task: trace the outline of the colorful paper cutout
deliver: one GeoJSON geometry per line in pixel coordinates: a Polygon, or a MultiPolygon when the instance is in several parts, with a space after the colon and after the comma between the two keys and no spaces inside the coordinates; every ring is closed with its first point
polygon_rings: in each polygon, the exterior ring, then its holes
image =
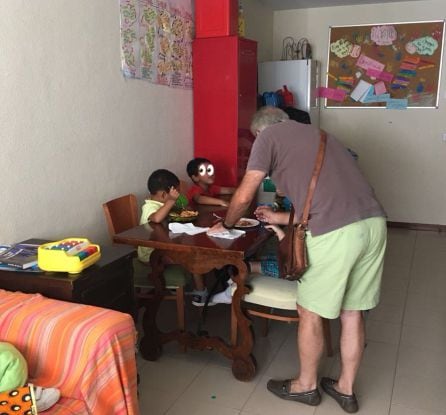
{"type": "Polygon", "coordinates": [[[317,93],[318,97],[320,97],[330,99],[336,101],[342,102],[345,98],[347,92],[341,89],[337,89],[324,87],[319,87],[317,93]]]}
{"type": "Polygon", "coordinates": [[[378,26],[372,27],[371,32],[371,40],[375,42],[378,45],[391,45],[397,38],[397,32],[394,26],[390,25],[386,25],[382,26],[378,26]]]}
{"type": "Polygon", "coordinates": [[[407,109],[408,103],[408,99],[406,98],[402,99],[391,99],[387,100],[386,105],[386,109],[390,109],[403,110],[407,109]]]}
{"type": "Polygon", "coordinates": [[[387,92],[386,87],[383,81],[381,81],[374,84],[375,95],[379,95],[383,94],[387,92]]]}
{"type": "Polygon", "coordinates": [[[350,53],[350,57],[351,56],[354,58],[358,58],[360,56],[361,50],[361,46],[356,44],[355,45],[354,44],[350,53]]]}
{"type": "Polygon", "coordinates": [[[369,91],[372,86],[373,85],[361,79],[350,95],[351,98],[356,101],[361,101],[361,99],[365,98],[369,91]]]}
{"type": "Polygon", "coordinates": [[[350,53],[353,47],[352,43],[347,40],[343,39],[339,39],[338,41],[332,43],[330,47],[331,52],[332,52],[337,56],[340,58],[344,58],[348,56],[350,53]]]}
{"type": "Polygon", "coordinates": [[[374,69],[379,71],[383,70],[385,66],[384,64],[369,57],[363,54],[361,54],[356,63],[356,66],[366,70],[370,69],[374,69]]]}
{"type": "Polygon", "coordinates": [[[391,82],[393,78],[393,74],[389,72],[381,71],[371,68],[369,68],[366,73],[369,76],[373,78],[387,82],[391,82]]]}
{"type": "Polygon", "coordinates": [[[386,102],[390,99],[390,94],[386,93],[385,94],[373,95],[367,95],[362,102],[367,103],[371,103],[386,102]]]}
{"type": "Polygon", "coordinates": [[[438,42],[433,37],[429,36],[425,36],[420,38],[419,38],[412,41],[412,43],[416,48],[416,52],[421,55],[433,55],[435,51],[438,47],[438,42]]]}

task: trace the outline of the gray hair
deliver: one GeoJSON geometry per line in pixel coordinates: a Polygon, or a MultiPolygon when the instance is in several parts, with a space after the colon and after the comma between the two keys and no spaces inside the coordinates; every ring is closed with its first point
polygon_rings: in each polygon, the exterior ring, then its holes
{"type": "Polygon", "coordinates": [[[250,126],[250,130],[254,136],[257,132],[261,131],[265,128],[274,124],[288,120],[289,118],[288,114],[279,108],[272,106],[264,106],[257,111],[254,115],[250,126]]]}

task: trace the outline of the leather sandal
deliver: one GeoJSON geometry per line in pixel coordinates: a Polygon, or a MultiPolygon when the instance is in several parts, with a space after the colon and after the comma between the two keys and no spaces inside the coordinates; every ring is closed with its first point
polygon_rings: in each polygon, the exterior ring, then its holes
{"type": "Polygon", "coordinates": [[[267,389],[271,392],[277,396],[282,399],[294,401],[302,403],[313,406],[319,405],[321,401],[321,396],[317,388],[313,390],[305,392],[291,392],[291,379],[285,380],[276,380],[270,379],[267,384],[267,389]]]}
{"type": "Polygon", "coordinates": [[[337,401],[337,402],[345,412],[349,413],[353,413],[357,412],[359,408],[357,400],[355,394],[349,395],[339,392],[333,387],[338,381],[327,377],[322,377],[320,384],[323,390],[330,396],[337,401]]]}

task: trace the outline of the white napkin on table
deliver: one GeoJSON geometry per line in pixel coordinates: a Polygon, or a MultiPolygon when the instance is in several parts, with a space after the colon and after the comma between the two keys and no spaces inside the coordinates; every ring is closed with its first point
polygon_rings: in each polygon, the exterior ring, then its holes
{"type": "Polygon", "coordinates": [[[213,237],[227,239],[235,239],[245,234],[245,231],[236,229],[230,229],[232,230],[227,230],[217,233],[215,233],[211,234],[207,233],[208,236],[213,237]]]}
{"type": "Polygon", "coordinates": [[[210,228],[206,227],[197,227],[195,226],[191,223],[182,223],[173,222],[169,223],[169,230],[174,233],[185,233],[189,235],[193,235],[205,232],[210,228]]]}

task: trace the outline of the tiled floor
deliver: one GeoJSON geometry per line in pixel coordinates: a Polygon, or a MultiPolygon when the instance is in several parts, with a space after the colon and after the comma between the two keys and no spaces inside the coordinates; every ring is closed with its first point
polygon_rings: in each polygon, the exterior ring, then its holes
{"type": "MultiPolygon", "coordinates": [[[[360,413],[364,415],[435,415],[446,414],[446,320],[446,235],[438,233],[390,229],[381,303],[367,318],[367,346],[355,387],[360,405],[360,413]]],[[[141,413],[145,415],[278,415],[335,415],[344,413],[330,397],[324,394],[322,402],[317,408],[281,400],[266,390],[266,381],[271,378],[289,378],[294,376],[298,368],[295,341],[295,325],[273,322],[268,337],[261,337],[257,329],[255,351],[258,367],[257,375],[251,382],[238,382],[232,375],[229,362],[214,351],[189,351],[183,354],[174,343],[165,345],[163,356],[155,363],[138,359],[141,382],[139,389],[141,413]]],[[[227,337],[229,330],[229,305],[211,307],[206,327],[220,330],[219,334],[227,337]]],[[[336,377],[339,369],[339,352],[335,342],[335,357],[322,359],[320,374],[336,377]]],[[[196,327],[196,310],[187,309],[190,328],[196,327]]],[[[336,343],[338,329],[336,320],[332,325],[336,343]]]]}

